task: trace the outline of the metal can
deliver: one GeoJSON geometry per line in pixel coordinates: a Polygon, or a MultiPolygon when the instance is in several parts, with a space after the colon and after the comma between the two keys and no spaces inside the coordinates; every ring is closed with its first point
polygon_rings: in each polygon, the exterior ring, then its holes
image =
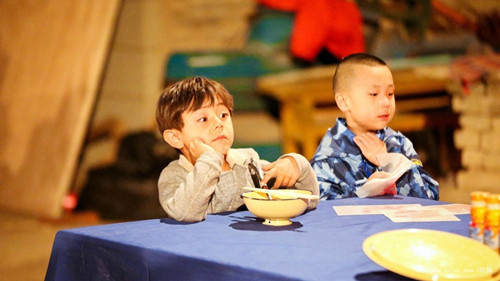
{"type": "Polygon", "coordinates": [[[469,230],[468,228],[469,237],[479,242],[483,243],[484,241],[484,224],[476,223],[475,224],[472,220],[469,224],[469,230]]]}
{"type": "Polygon", "coordinates": [[[494,250],[499,252],[500,246],[499,234],[500,226],[500,194],[491,194],[487,197],[486,204],[486,209],[484,235],[484,243],[494,250]]]}
{"type": "Polygon", "coordinates": [[[484,228],[486,209],[486,200],[490,193],[486,192],[480,191],[476,191],[471,193],[471,209],[470,213],[471,217],[471,220],[469,224],[469,237],[473,239],[482,243],[484,242],[484,228]]]}

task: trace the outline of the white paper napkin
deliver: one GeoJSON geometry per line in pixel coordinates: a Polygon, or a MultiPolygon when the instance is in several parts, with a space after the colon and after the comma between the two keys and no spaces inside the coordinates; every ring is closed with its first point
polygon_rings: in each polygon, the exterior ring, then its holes
{"type": "Polygon", "coordinates": [[[379,195],[383,192],[385,188],[393,184],[408,170],[415,164],[411,161],[402,154],[398,153],[389,153],[377,155],[377,159],[379,162],[381,169],[390,175],[386,178],[378,178],[372,179],[368,181],[355,192],[358,197],[362,198],[375,196],[379,195]]]}

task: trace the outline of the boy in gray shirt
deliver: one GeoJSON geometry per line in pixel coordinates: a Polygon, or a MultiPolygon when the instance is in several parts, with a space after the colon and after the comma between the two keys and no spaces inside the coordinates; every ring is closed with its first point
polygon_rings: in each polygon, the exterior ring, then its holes
{"type": "MultiPolygon", "coordinates": [[[[265,173],[261,184],[267,184],[270,179],[276,180],[271,188],[293,188],[309,190],[315,195],[319,195],[319,188],[316,176],[306,158],[296,153],[285,154],[272,163],[260,159],[256,151],[250,148],[236,149],[231,148],[234,136],[232,123],[233,101],[232,97],[220,83],[203,77],[194,77],[177,82],[166,89],[159,98],[156,113],[156,119],[160,132],[167,143],[181,153],[178,160],[172,161],[161,173],[158,184],[160,202],[169,217],[179,221],[194,222],[204,220],[207,214],[238,210],[244,203],[241,197],[244,186],[253,186],[248,165],[253,158],[265,173]]],[[[318,200],[310,200],[308,209],[316,208],[318,200]]]]}

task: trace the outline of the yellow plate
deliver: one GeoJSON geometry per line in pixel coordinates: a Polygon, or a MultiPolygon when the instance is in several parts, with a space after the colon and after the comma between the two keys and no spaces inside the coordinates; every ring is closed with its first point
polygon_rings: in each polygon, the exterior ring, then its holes
{"type": "Polygon", "coordinates": [[[481,243],[464,236],[441,231],[417,229],[402,229],[377,233],[367,238],[363,243],[363,250],[368,257],[376,263],[387,269],[404,276],[421,280],[472,280],[476,281],[491,280],[500,280],[500,255],[496,252],[481,243]]]}

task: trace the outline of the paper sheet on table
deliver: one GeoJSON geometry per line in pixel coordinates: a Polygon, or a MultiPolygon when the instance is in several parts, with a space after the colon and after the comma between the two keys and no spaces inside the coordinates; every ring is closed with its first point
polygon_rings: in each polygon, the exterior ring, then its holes
{"type": "Polygon", "coordinates": [[[391,205],[355,205],[337,206],[333,206],[333,210],[334,209],[338,216],[357,215],[364,215],[383,214],[382,211],[385,210],[396,210],[405,208],[409,208],[421,206],[420,204],[393,204],[391,205]]]}
{"type": "Polygon", "coordinates": [[[441,205],[435,205],[425,206],[426,209],[430,209],[437,208],[444,209],[455,215],[466,214],[470,214],[471,205],[467,204],[445,204],[441,205]]]}
{"type": "Polygon", "coordinates": [[[380,178],[372,179],[368,181],[355,192],[358,197],[362,198],[375,196],[383,194],[385,188],[395,183],[405,172],[411,168],[414,164],[402,154],[398,153],[388,153],[386,154],[378,155],[377,158],[383,171],[391,175],[386,178],[380,178]]]}
{"type": "Polygon", "coordinates": [[[443,208],[434,207],[429,209],[428,206],[419,206],[421,207],[416,207],[394,210],[383,210],[381,211],[383,214],[394,222],[398,223],[403,222],[426,222],[449,221],[460,221],[460,219],[454,215],[454,214],[443,208]]]}

